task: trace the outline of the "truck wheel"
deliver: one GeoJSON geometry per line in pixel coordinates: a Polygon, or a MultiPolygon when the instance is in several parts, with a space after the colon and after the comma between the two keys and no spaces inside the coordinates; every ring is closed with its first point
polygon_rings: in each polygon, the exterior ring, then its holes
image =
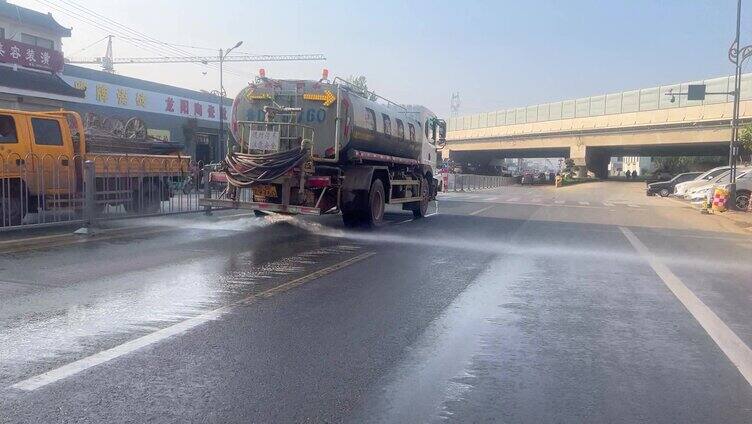
{"type": "Polygon", "coordinates": [[[342,217],[343,223],[345,227],[350,228],[358,227],[361,222],[361,217],[359,213],[351,211],[346,212],[342,211],[342,217]]]}
{"type": "Polygon", "coordinates": [[[659,193],[661,197],[668,197],[670,193],[670,192],[668,188],[662,188],[659,193]]]}
{"type": "Polygon", "coordinates": [[[740,210],[745,211],[749,208],[750,202],[750,198],[751,192],[744,190],[737,192],[737,194],[735,202],[735,206],[740,210]]]}
{"type": "Polygon", "coordinates": [[[425,217],[428,207],[430,195],[430,189],[428,185],[428,181],[424,176],[420,182],[420,191],[421,199],[415,206],[412,210],[415,219],[417,219],[425,217]]]}
{"type": "Polygon", "coordinates": [[[253,210],[255,216],[258,217],[266,217],[267,215],[267,214],[260,210],[253,210]]]}
{"type": "Polygon", "coordinates": [[[366,217],[365,224],[370,227],[375,227],[380,225],[383,223],[383,219],[385,208],[385,194],[383,184],[380,179],[375,179],[372,184],[369,193],[367,209],[365,212],[366,217]]]}
{"type": "Polygon", "coordinates": [[[23,219],[23,206],[20,197],[12,195],[4,197],[0,200],[0,226],[7,226],[20,225],[23,219]]]}

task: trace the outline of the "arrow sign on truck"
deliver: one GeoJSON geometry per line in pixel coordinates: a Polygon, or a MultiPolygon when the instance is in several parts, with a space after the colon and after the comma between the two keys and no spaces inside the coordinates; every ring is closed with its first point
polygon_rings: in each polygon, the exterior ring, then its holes
{"type": "Polygon", "coordinates": [[[317,94],[311,93],[303,94],[303,99],[308,100],[319,101],[323,102],[323,105],[327,107],[333,104],[336,100],[336,96],[329,90],[326,90],[322,93],[315,93],[317,94]]]}

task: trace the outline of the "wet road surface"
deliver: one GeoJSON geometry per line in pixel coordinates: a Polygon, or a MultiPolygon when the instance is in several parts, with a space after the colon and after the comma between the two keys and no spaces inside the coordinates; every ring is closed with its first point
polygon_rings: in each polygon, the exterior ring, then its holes
{"type": "Polygon", "coordinates": [[[581,205],[576,190],[533,189],[540,202],[507,202],[518,195],[514,188],[441,197],[438,214],[417,221],[395,209],[379,231],[344,231],[337,217],[293,219],[236,216],[160,218],[143,222],[127,236],[104,236],[89,242],[0,249],[0,422],[707,422],[745,423],[752,421],[752,376],[745,367],[752,362],[752,238],[743,232],[713,227],[714,223],[653,198],[639,199],[631,185],[592,187],[601,204],[581,205]],[[674,292],[676,280],[700,301],[696,305],[674,292]],[[704,306],[724,325],[710,326],[704,306]]]}

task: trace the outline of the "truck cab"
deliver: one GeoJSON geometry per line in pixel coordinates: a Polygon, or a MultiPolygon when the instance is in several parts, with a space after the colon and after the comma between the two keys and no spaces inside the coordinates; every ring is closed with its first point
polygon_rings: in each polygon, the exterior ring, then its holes
{"type": "Polygon", "coordinates": [[[77,155],[65,114],[53,112],[32,112],[0,109],[0,181],[3,185],[3,197],[24,194],[28,196],[66,196],[77,187],[77,180],[74,159],[77,155]]]}
{"type": "Polygon", "coordinates": [[[131,147],[143,141],[121,138],[115,135],[87,137],[80,114],[70,111],[35,112],[16,110],[0,109],[0,227],[20,224],[27,213],[63,208],[74,209],[82,207],[84,184],[84,162],[91,161],[93,166],[93,188],[96,198],[96,208],[101,209],[108,205],[124,205],[127,211],[155,213],[158,209],[160,202],[171,198],[170,183],[184,177],[189,158],[177,154],[136,154],[117,152],[118,146],[131,147]],[[96,147],[97,154],[87,150],[96,147]]]}

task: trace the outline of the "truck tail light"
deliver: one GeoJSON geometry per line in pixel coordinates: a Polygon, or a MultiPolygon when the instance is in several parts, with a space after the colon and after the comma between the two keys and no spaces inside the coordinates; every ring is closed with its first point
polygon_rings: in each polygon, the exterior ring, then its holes
{"type": "Polygon", "coordinates": [[[327,187],[331,185],[331,180],[329,176],[317,176],[313,177],[309,177],[306,181],[306,186],[310,188],[322,188],[327,187]]]}
{"type": "Polygon", "coordinates": [[[324,156],[327,157],[333,157],[335,152],[333,147],[326,148],[324,156]]]}

